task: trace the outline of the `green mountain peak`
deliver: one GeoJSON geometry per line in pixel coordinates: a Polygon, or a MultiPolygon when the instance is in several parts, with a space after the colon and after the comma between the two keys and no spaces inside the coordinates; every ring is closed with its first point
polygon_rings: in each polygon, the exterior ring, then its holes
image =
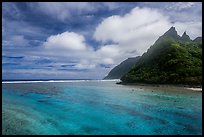
{"type": "Polygon", "coordinates": [[[191,41],[190,37],[186,34],[186,31],[185,31],[182,36],[181,39],[181,40],[186,41],[191,41]]]}
{"type": "Polygon", "coordinates": [[[197,42],[202,40],[202,38],[196,38],[193,42],[190,38],[185,31],[181,38],[177,33],[174,26],[172,27],[163,35],[142,55],[138,61],[131,70],[122,76],[121,80],[126,83],[146,83],[169,84],[190,84],[188,85],[197,84],[202,84],[202,42],[197,42]]]}

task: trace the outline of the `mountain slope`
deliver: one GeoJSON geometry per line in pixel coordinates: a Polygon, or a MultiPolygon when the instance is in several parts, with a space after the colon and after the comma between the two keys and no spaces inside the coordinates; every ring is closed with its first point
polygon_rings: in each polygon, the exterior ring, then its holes
{"type": "Polygon", "coordinates": [[[202,37],[198,37],[193,40],[195,42],[203,43],[202,42],[202,37]]]}
{"type": "Polygon", "coordinates": [[[111,70],[109,73],[104,79],[119,79],[126,73],[136,64],[140,57],[138,56],[139,57],[129,58],[122,62],[111,70]]]}
{"type": "MultiPolygon", "coordinates": [[[[122,81],[128,83],[134,82],[151,83],[155,83],[162,84],[160,83],[171,84],[202,84],[202,42],[193,42],[185,32],[182,37],[178,36],[178,35],[174,27],[172,27],[162,36],[155,42],[153,46],[150,47],[146,53],[144,53],[140,59],[132,69],[121,78],[122,81]]],[[[200,37],[196,41],[200,41],[200,37]]]]}
{"type": "Polygon", "coordinates": [[[186,33],[185,31],[180,39],[183,41],[191,41],[190,37],[186,34],[186,33]]]}

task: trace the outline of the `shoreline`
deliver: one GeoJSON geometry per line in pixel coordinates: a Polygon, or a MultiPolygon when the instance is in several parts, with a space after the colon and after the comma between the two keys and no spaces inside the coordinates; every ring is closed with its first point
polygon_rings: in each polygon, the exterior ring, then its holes
{"type": "Polygon", "coordinates": [[[141,88],[145,88],[143,87],[150,89],[155,89],[170,90],[175,90],[173,91],[180,90],[184,91],[188,90],[189,91],[202,92],[202,85],[187,85],[177,84],[179,85],[173,84],[155,84],[139,83],[130,83],[118,82],[115,84],[124,85],[131,86],[135,86],[141,88]]]}

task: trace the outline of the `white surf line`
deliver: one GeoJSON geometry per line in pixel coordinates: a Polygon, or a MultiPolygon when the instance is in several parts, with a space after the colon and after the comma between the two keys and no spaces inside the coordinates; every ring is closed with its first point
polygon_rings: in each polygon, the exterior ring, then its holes
{"type": "Polygon", "coordinates": [[[110,80],[54,80],[40,81],[2,81],[2,83],[45,83],[60,82],[88,82],[91,81],[89,82],[93,81],[94,83],[94,81],[98,82],[103,81],[101,82],[106,81],[121,81],[118,79],[112,79],[110,80]]]}
{"type": "Polygon", "coordinates": [[[57,81],[53,80],[48,80],[50,81],[4,81],[1,83],[46,83],[59,82],[82,82],[85,80],[55,80],[57,81]]]}
{"type": "Polygon", "coordinates": [[[1,83],[35,83],[42,82],[44,81],[4,81],[1,83]]]}
{"type": "Polygon", "coordinates": [[[202,88],[186,88],[188,89],[196,91],[202,91],[202,88]]]}
{"type": "Polygon", "coordinates": [[[103,80],[98,80],[101,81],[122,81],[119,79],[105,79],[103,80]]]}

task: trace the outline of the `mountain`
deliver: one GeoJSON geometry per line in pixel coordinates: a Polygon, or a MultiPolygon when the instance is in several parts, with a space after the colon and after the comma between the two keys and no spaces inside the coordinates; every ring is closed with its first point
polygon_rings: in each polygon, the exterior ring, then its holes
{"type": "Polygon", "coordinates": [[[161,37],[170,37],[176,39],[180,39],[180,36],[178,35],[176,30],[175,27],[171,27],[168,31],[164,33],[161,37]]]}
{"type": "Polygon", "coordinates": [[[169,84],[190,84],[188,85],[197,84],[202,84],[202,38],[199,37],[192,41],[185,31],[181,38],[177,33],[174,27],[172,27],[163,35],[148,49],[146,53],[143,54],[133,68],[127,73],[121,77],[122,82],[127,83],[146,83],[169,84]]]}
{"type": "Polygon", "coordinates": [[[171,28],[156,40],[155,44],[159,44],[159,43],[164,41],[162,40],[168,39],[166,38],[171,38],[177,40],[181,40],[181,37],[178,35],[176,30],[175,27],[171,27],[171,28]]]}
{"type": "Polygon", "coordinates": [[[198,37],[193,40],[194,42],[198,42],[202,43],[202,37],[198,37]]]}
{"type": "Polygon", "coordinates": [[[136,64],[140,57],[140,56],[137,57],[129,58],[122,62],[111,70],[109,73],[104,79],[119,79],[126,73],[136,64]]]}
{"type": "Polygon", "coordinates": [[[191,41],[190,37],[186,34],[186,31],[185,31],[182,36],[181,39],[183,41],[191,41]]]}

